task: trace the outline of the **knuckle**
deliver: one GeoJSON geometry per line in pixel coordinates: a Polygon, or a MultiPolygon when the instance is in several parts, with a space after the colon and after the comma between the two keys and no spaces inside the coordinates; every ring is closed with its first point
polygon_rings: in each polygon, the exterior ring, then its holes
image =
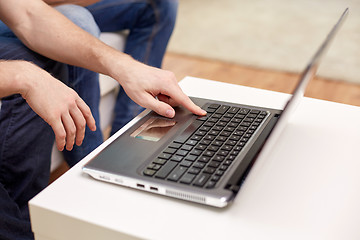
{"type": "Polygon", "coordinates": [[[166,80],[170,82],[176,80],[175,74],[171,71],[165,70],[164,71],[165,74],[164,74],[166,78],[166,80]]]}
{"type": "Polygon", "coordinates": [[[76,133],[76,128],[75,127],[71,127],[69,130],[69,134],[70,136],[74,136],[76,133]]]}
{"type": "Polygon", "coordinates": [[[172,79],[176,79],[174,72],[170,71],[168,71],[169,77],[170,78],[172,79]]]}
{"type": "Polygon", "coordinates": [[[92,116],[92,114],[90,110],[90,108],[88,108],[84,110],[83,113],[84,117],[87,118],[92,116]]]}
{"type": "Polygon", "coordinates": [[[57,141],[61,142],[65,142],[66,137],[66,133],[62,131],[62,132],[57,133],[56,137],[57,141]]]}
{"type": "Polygon", "coordinates": [[[77,106],[76,102],[72,99],[69,99],[68,106],[70,109],[76,108],[77,106]]]}
{"type": "Polygon", "coordinates": [[[60,108],[59,109],[49,112],[49,115],[48,113],[47,118],[50,123],[54,123],[55,124],[60,118],[61,120],[61,114],[62,112],[60,108]]]}
{"type": "Polygon", "coordinates": [[[83,118],[82,118],[79,123],[79,125],[80,129],[84,129],[86,126],[86,120],[83,118]]]}

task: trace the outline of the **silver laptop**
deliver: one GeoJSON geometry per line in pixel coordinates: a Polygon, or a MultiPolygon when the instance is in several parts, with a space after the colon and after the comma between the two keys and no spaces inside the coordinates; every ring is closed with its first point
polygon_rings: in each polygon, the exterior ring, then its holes
{"type": "Polygon", "coordinates": [[[124,186],[167,196],[217,207],[223,207],[229,204],[235,197],[258,155],[268,155],[275,144],[281,132],[294,110],[301,100],[309,81],[314,77],[320,61],[328,46],[348,14],[348,9],[346,9],[305,69],[291,98],[283,110],[265,108],[258,106],[251,106],[198,98],[191,99],[209,113],[203,117],[194,115],[182,107],[176,107],[176,115],[172,120],[158,115],[154,111],[146,110],[138,116],[139,120],[101,151],[83,167],[83,171],[87,173],[96,179],[124,186]]]}

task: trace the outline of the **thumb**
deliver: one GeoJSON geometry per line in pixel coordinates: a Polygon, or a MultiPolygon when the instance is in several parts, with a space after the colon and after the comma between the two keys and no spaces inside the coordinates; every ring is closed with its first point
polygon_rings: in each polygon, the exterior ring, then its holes
{"type": "Polygon", "coordinates": [[[173,118],[175,115],[175,110],[168,104],[164,102],[160,101],[155,98],[151,96],[148,96],[145,102],[148,103],[143,107],[149,108],[154,111],[160,115],[170,118],[173,118]]]}

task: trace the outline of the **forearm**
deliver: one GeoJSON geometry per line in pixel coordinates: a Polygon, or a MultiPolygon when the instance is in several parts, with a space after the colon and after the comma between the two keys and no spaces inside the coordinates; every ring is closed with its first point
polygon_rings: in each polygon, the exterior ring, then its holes
{"type": "Polygon", "coordinates": [[[86,68],[98,72],[110,75],[109,70],[110,59],[114,59],[115,55],[119,63],[117,67],[125,66],[120,63],[129,61],[130,57],[106,45],[85,31],[81,29],[74,24],[63,15],[40,0],[18,0],[15,4],[10,1],[3,0],[2,5],[12,8],[16,7],[18,11],[12,11],[12,14],[6,14],[4,19],[7,24],[22,41],[26,45],[31,49],[47,57],[61,62],[86,68]]]}

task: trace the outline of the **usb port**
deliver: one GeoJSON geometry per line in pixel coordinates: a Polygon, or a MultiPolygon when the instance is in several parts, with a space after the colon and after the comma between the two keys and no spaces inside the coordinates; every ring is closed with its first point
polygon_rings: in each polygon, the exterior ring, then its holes
{"type": "Polygon", "coordinates": [[[154,191],[158,191],[158,189],[159,188],[155,187],[150,186],[150,190],[154,191]]]}
{"type": "Polygon", "coordinates": [[[145,185],[141,184],[137,184],[137,187],[140,188],[145,188],[145,185]]]}

